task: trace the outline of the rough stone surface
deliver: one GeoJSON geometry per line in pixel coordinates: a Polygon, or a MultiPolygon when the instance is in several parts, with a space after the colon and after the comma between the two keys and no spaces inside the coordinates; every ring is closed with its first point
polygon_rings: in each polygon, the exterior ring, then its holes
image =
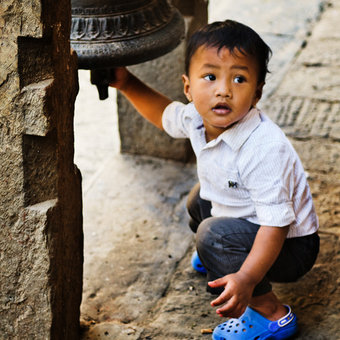
{"type": "Polygon", "coordinates": [[[69,34],[70,10],[68,1],[29,1],[5,0],[0,3],[0,34],[1,38],[0,59],[0,247],[0,339],[77,339],[79,334],[79,311],[82,283],[82,225],[80,175],[73,163],[73,105],[77,91],[76,64],[75,56],[71,54],[68,41],[69,34]]]}
{"type": "Polygon", "coordinates": [[[99,174],[96,186],[105,186],[109,191],[97,191],[84,205],[84,221],[88,222],[85,237],[85,246],[87,250],[85,261],[83,297],[91,303],[82,305],[85,319],[98,322],[116,320],[122,323],[128,323],[134,320],[142,321],[165,292],[178,262],[184,255],[192,239],[191,234],[187,231],[183,198],[196,181],[195,170],[190,166],[148,158],[140,158],[136,161],[133,157],[116,155],[99,174]],[[105,229],[106,238],[102,239],[102,231],[97,228],[102,225],[103,217],[112,221],[105,229]],[[91,256],[97,252],[100,246],[100,260],[91,256]],[[96,275],[98,266],[103,273],[104,277],[96,275]],[[140,288],[131,290],[131,284],[140,288]],[[120,219],[114,218],[118,212],[120,219]],[[99,209],[102,214],[95,214],[99,209]],[[135,196],[136,189],[139,197],[135,196]]]}
{"type": "MultiPolygon", "coordinates": [[[[203,335],[200,331],[204,328],[213,328],[223,321],[209,304],[213,297],[206,292],[206,279],[191,269],[190,260],[194,245],[194,238],[188,231],[185,209],[186,194],[196,179],[195,166],[147,157],[118,155],[112,147],[103,163],[104,148],[101,149],[96,175],[91,176],[84,198],[85,260],[84,290],[81,319],[83,328],[82,339],[136,339],[140,340],[211,339],[211,334],[203,335]]],[[[274,289],[283,301],[290,304],[299,317],[300,332],[293,339],[314,340],[336,340],[340,339],[339,250],[340,145],[338,137],[339,108],[337,99],[332,98],[330,91],[323,91],[323,97],[314,98],[314,93],[300,92],[300,79],[297,83],[294,74],[300,67],[313,68],[314,72],[303,72],[299,73],[306,83],[314,83],[320,68],[318,64],[321,58],[323,68],[331,67],[334,73],[339,71],[338,59],[334,56],[339,47],[335,21],[340,15],[340,0],[328,3],[319,1],[289,1],[242,0],[232,3],[212,0],[210,10],[216,6],[215,16],[232,17],[247,23],[255,23],[257,31],[271,38],[274,54],[271,64],[272,74],[266,85],[266,94],[260,104],[273,119],[277,121],[288,134],[301,158],[306,170],[320,221],[321,251],[316,265],[306,276],[296,283],[281,285],[275,284],[274,289]],[[312,109],[305,114],[305,106],[312,109]],[[319,12],[321,3],[325,12],[319,12]],[[323,47],[316,50],[315,46],[323,47]]],[[[91,120],[97,127],[86,124],[78,130],[80,136],[87,128],[98,129],[100,122],[91,120]]],[[[326,88],[328,83],[326,78],[320,78],[319,87],[326,88]]],[[[103,126],[109,121],[104,113],[103,126]]],[[[87,155],[83,150],[80,161],[87,155]]],[[[84,148],[91,147],[87,141],[84,148]]]]}

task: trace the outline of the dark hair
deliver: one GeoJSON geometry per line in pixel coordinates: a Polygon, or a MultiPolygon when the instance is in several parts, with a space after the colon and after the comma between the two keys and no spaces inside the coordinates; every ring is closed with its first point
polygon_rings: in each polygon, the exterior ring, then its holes
{"type": "Polygon", "coordinates": [[[185,59],[185,71],[188,76],[191,59],[194,54],[200,46],[215,47],[220,51],[224,47],[229,49],[230,53],[235,53],[235,49],[236,49],[245,55],[250,55],[254,56],[258,64],[259,68],[258,83],[265,82],[266,74],[269,72],[267,66],[272,52],[270,48],[254,30],[245,25],[232,20],[228,20],[221,22],[214,22],[203,27],[194,33],[190,38],[187,45],[185,59]]]}

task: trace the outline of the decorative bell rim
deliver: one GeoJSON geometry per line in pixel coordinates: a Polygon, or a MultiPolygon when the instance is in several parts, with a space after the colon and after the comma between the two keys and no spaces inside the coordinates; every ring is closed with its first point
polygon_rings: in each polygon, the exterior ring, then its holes
{"type": "Polygon", "coordinates": [[[132,65],[156,58],[169,52],[177,46],[184,36],[184,21],[179,11],[166,0],[105,0],[72,0],[71,47],[77,52],[79,68],[90,69],[132,65]]]}

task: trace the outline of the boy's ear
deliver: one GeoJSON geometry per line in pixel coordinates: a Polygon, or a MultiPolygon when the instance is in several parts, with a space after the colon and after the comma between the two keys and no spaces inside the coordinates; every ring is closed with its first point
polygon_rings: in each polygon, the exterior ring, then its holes
{"type": "Polygon", "coordinates": [[[183,89],[184,93],[190,103],[192,101],[192,97],[190,91],[190,84],[188,76],[185,74],[183,74],[182,77],[183,84],[184,88],[183,89]]]}
{"type": "Polygon", "coordinates": [[[265,82],[260,82],[262,83],[258,84],[255,94],[253,102],[253,106],[254,106],[258,103],[262,96],[263,87],[265,84],[265,82]]]}

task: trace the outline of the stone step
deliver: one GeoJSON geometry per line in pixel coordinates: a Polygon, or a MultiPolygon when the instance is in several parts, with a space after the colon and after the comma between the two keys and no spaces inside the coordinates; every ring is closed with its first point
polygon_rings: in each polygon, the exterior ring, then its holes
{"type": "Polygon", "coordinates": [[[276,122],[284,131],[288,136],[306,139],[315,137],[330,138],[336,141],[340,141],[340,101],[328,101],[310,98],[299,97],[297,96],[277,95],[265,102],[262,108],[274,122],[276,122]]]}

